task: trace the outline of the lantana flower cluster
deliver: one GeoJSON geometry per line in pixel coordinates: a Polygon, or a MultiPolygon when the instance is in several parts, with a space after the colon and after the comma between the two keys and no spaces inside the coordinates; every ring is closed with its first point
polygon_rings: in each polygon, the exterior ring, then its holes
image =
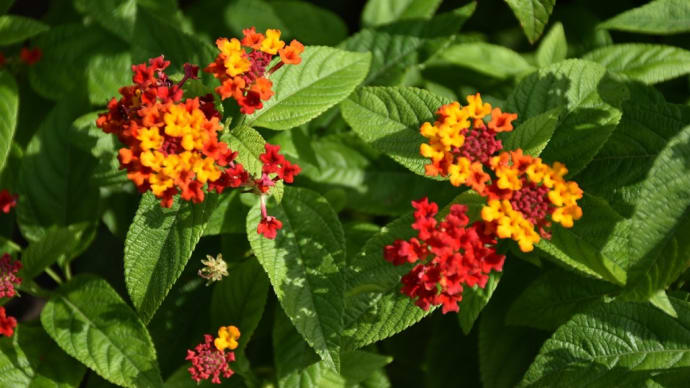
{"type": "Polygon", "coordinates": [[[203,380],[211,379],[212,383],[217,384],[221,383],[220,377],[228,378],[235,374],[228,364],[235,361],[235,354],[231,351],[226,352],[226,349],[233,350],[237,348],[240,335],[239,329],[234,326],[225,326],[218,329],[218,337],[215,338],[208,334],[204,335],[204,342],[199,344],[193,349],[187,350],[187,355],[186,360],[191,361],[192,365],[188,370],[193,380],[198,383],[203,380]]]}
{"type": "MultiPolygon", "coordinates": [[[[161,202],[163,207],[171,207],[177,194],[181,199],[198,203],[204,200],[206,192],[214,191],[220,194],[227,188],[241,188],[261,196],[263,217],[256,232],[273,239],[283,223],[265,213],[265,195],[280,179],[291,184],[300,170],[299,166],[288,161],[279,152],[280,146],[265,144],[265,153],[259,156],[263,164],[260,177],[254,177],[236,159],[238,154],[217,136],[222,129],[220,113],[215,108],[213,95],[183,99],[183,85],[189,79],[196,79],[199,67],[185,63],[183,79],[175,84],[164,72],[171,63],[160,56],[145,63],[132,66],[134,84],[120,88],[120,99],[113,98],[108,105],[108,112],[99,115],[97,124],[104,132],[116,134],[124,147],[119,150],[120,167],[128,171],[127,176],[141,192],[151,191],[161,202]]],[[[205,69],[224,82],[216,90],[222,98],[234,97],[242,107],[242,113],[248,114],[262,108],[261,100],[268,100],[273,93],[267,75],[285,63],[298,64],[304,47],[295,40],[288,47],[280,38],[280,30],[268,30],[264,36],[252,28],[245,30],[244,40],[221,38],[216,41],[221,54],[205,69]],[[266,67],[277,52],[282,60],[267,72],[266,67]],[[231,84],[235,85],[232,94],[225,93],[231,84]],[[247,53],[243,45],[254,51],[247,53]]]]}
{"type": "Polygon", "coordinates": [[[505,257],[497,253],[495,249],[496,241],[494,235],[486,232],[484,223],[476,222],[468,227],[469,219],[466,214],[467,209],[465,205],[455,204],[450,207],[449,214],[439,223],[435,218],[438,212],[438,205],[425,198],[419,201],[413,201],[415,222],[411,226],[418,231],[418,236],[407,240],[397,240],[391,245],[385,247],[384,258],[394,264],[418,263],[411,271],[402,278],[402,292],[415,300],[415,304],[427,311],[431,305],[442,305],[443,313],[459,310],[458,304],[462,299],[463,285],[484,287],[492,270],[501,271],[505,257]]]}
{"type": "MultiPolygon", "coordinates": [[[[0,299],[5,298],[12,298],[17,295],[16,288],[21,284],[22,279],[16,275],[22,267],[21,261],[14,261],[10,255],[5,252],[0,258],[0,299]]],[[[6,311],[4,307],[0,305],[0,334],[8,337],[13,335],[17,322],[14,317],[6,315],[6,311]]]]}
{"type": "Polygon", "coordinates": [[[220,52],[214,61],[203,70],[210,73],[222,83],[215,89],[222,99],[233,98],[238,104],[242,113],[251,114],[263,107],[263,102],[273,97],[272,82],[266,77],[285,64],[298,64],[302,61],[300,55],[304,50],[304,46],[296,40],[292,40],[288,46],[280,39],[281,31],[276,29],[267,29],[265,34],[256,32],[255,27],[243,30],[243,40],[222,38],[217,39],[216,44],[220,52]],[[276,53],[281,60],[268,70],[268,67],[276,53]]]}
{"type": "Polygon", "coordinates": [[[384,258],[394,264],[421,262],[402,278],[402,292],[414,299],[416,304],[426,310],[432,305],[443,305],[443,312],[457,311],[457,304],[462,298],[462,285],[485,287],[490,270],[500,271],[505,257],[496,253],[495,246],[498,238],[508,238],[516,241],[523,252],[529,252],[541,238],[549,238],[552,221],[568,228],[583,215],[577,202],[584,194],[575,181],[564,180],[568,168],[558,161],[549,166],[539,158],[524,154],[522,150],[504,150],[498,134],[512,131],[517,114],[504,112],[483,101],[479,93],[467,97],[468,105],[462,106],[458,101],[441,106],[436,113],[437,119],[434,123],[424,122],[419,131],[429,141],[420,145],[420,154],[431,161],[425,167],[426,175],[447,177],[453,186],[467,186],[488,200],[481,210],[481,219],[468,227],[464,207],[452,206],[450,214],[439,224],[434,218],[438,207],[425,198],[412,204],[415,209],[415,223],[411,226],[420,232],[418,237],[408,240],[398,240],[384,248],[384,258]]]}

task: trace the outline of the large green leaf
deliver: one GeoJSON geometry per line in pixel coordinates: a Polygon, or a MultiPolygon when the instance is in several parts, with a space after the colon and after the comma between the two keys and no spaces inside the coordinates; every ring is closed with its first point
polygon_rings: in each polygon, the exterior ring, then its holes
{"type": "Polygon", "coordinates": [[[340,50],[328,47],[312,46],[306,47],[302,57],[302,62],[298,65],[286,65],[270,76],[274,86],[275,95],[263,104],[263,108],[248,116],[248,124],[272,129],[281,130],[289,129],[308,122],[347,97],[364,79],[368,72],[371,59],[371,55],[367,53],[357,53],[340,50]]]}
{"type": "Polygon", "coordinates": [[[364,140],[378,150],[385,153],[401,164],[419,175],[425,175],[424,167],[429,161],[419,153],[419,147],[425,140],[418,131],[422,123],[428,121],[433,122],[435,113],[440,106],[449,101],[424,90],[410,87],[365,87],[359,89],[348,99],[341,104],[342,115],[356,133],[364,140]]]}
{"type": "Polygon", "coordinates": [[[671,298],[672,305],[678,313],[678,320],[649,305],[626,302],[600,303],[587,311],[576,315],[559,329],[544,345],[522,381],[521,386],[550,386],[554,385],[576,387],[641,386],[643,381],[664,369],[690,366],[690,307],[687,302],[671,298]]]}
{"type": "Polygon", "coordinates": [[[17,206],[17,219],[23,235],[28,241],[37,241],[45,235],[45,230],[53,225],[65,227],[74,224],[81,224],[85,227],[93,226],[98,219],[98,190],[90,184],[89,178],[93,163],[92,157],[71,145],[72,123],[74,119],[80,112],[79,99],[73,99],[59,104],[51,111],[29,143],[23,158],[19,178],[18,189],[21,199],[17,206]]]}
{"type": "Polygon", "coordinates": [[[245,224],[246,216],[248,212],[248,207],[242,201],[239,190],[234,190],[220,196],[218,204],[210,216],[206,227],[204,230],[204,236],[235,233],[245,233],[246,229],[245,224]]]}
{"type": "Polygon", "coordinates": [[[150,193],[146,193],[142,198],[125,240],[124,259],[125,279],[130,297],[136,309],[146,323],[150,320],[182,272],[203,232],[207,221],[217,203],[217,195],[208,194],[202,204],[193,204],[178,197],[171,208],[167,209],[162,207],[159,200],[150,193]]]}
{"type": "Polygon", "coordinates": [[[690,73],[690,51],[666,45],[635,43],[628,43],[603,47],[586,54],[583,58],[603,65],[610,71],[623,74],[633,79],[649,84],[653,84],[682,76],[690,73]]]}
{"type": "Polygon", "coordinates": [[[467,68],[490,77],[501,79],[516,77],[522,74],[532,71],[533,67],[518,53],[508,48],[498,45],[481,42],[473,43],[460,43],[452,45],[442,50],[424,65],[428,67],[441,66],[450,66],[463,68],[467,68]]]}
{"type": "Polygon", "coordinates": [[[432,16],[441,3],[441,0],[368,0],[364,8],[362,15],[362,24],[367,27],[385,24],[398,20],[416,18],[428,18],[432,16]]]}
{"type": "Polygon", "coordinates": [[[0,46],[3,46],[21,42],[36,35],[48,30],[48,26],[36,20],[16,15],[4,15],[0,17],[0,46]]]}
{"type": "Polygon", "coordinates": [[[544,68],[522,80],[508,99],[506,111],[518,113],[518,124],[536,115],[558,107],[565,107],[553,136],[543,152],[542,157],[550,162],[559,161],[565,164],[572,175],[586,166],[606,141],[620,119],[621,113],[616,107],[625,97],[626,90],[609,78],[604,67],[593,62],[571,59],[544,68]]]}
{"type": "Polygon", "coordinates": [[[118,156],[118,150],[122,147],[117,138],[112,134],[105,133],[102,129],[96,126],[96,121],[98,117],[98,113],[94,112],[82,116],[76,119],[72,124],[71,141],[72,145],[84,152],[90,153],[96,160],[96,162],[91,173],[91,182],[97,186],[102,186],[127,183],[127,171],[120,168],[118,156]]]}
{"type": "Polygon", "coordinates": [[[262,316],[268,295],[269,283],[266,274],[256,259],[251,258],[241,264],[229,266],[229,276],[214,286],[211,302],[211,321],[214,327],[233,325],[239,328],[241,335],[239,341],[238,352],[242,352],[248,343],[262,316]]]}
{"type": "Polygon", "coordinates": [[[279,387],[293,386],[299,383],[301,371],[311,365],[317,363],[318,357],[305,341],[282,309],[277,307],[274,315],[272,335],[274,362],[275,360],[276,377],[279,387]]]}
{"type": "MultiPolygon", "coordinates": [[[[257,131],[250,127],[244,126],[235,128],[231,131],[225,131],[221,136],[221,140],[227,143],[230,148],[238,153],[236,160],[244,166],[245,170],[249,172],[253,177],[257,179],[261,176],[263,164],[260,159],[260,155],[264,153],[266,141],[257,131]]],[[[274,185],[269,192],[280,202],[283,195],[284,185],[281,180],[274,185]]]]}
{"type": "MultiPolygon", "coordinates": [[[[287,36],[291,36],[308,45],[334,45],[338,43],[348,35],[347,27],[343,20],[336,14],[329,10],[325,9],[304,1],[281,1],[268,3],[273,9],[287,28],[287,31],[281,31],[287,36]]],[[[244,19],[244,23],[249,22],[244,19]]],[[[251,24],[245,24],[246,27],[251,24]]],[[[269,28],[275,28],[273,25],[269,28]]]]}
{"type": "Polygon", "coordinates": [[[513,325],[523,325],[549,331],[555,330],[559,326],[569,320],[574,314],[582,311],[589,306],[597,302],[603,301],[604,296],[617,290],[617,286],[597,280],[584,278],[568,271],[555,269],[544,273],[527,286],[512,304],[506,316],[506,323],[513,325]]]}
{"type": "Polygon", "coordinates": [[[458,314],[458,319],[462,330],[465,335],[469,334],[475,322],[484,308],[490,300],[499,283],[501,276],[501,272],[492,272],[487,283],[483,289],[477,286],[471,287],[465,287],[463,291],[462,302],[462,307],[458,314]]]}
{"type": "Polygon", "coordinates": [[[134,31],[137,12],[137,0],[107,0],[95,2],[86,0],[82,2],[84,11],[103,27],[129,43],[134,37],[134,31]]]}
{"type": "Polygon", "coordinates": [[[131,84],[131,69],[132,61],[130,52],[123,51],[121,52],[107,52],[96,54],[90,57],[86,66],[86,80],[90,102],[95,105],[105,105],[114,97],[119,97],[118,91],[121,87],[131,84]]]}
{"type": "Polygon", "coordinates": [[[536,52],[535,58],[539,67],[544,67],[561,61],[565,59],[567,55],[568,47],[563,26],[560,22],[556,22],[548,33],[543,38],[536,52]]]}
{"type": "Polygon", "coordinates": [[[156,360],[155,350],[151,339],[144,325],[137,316],[105,280],[89,275],[81,275],[74,278],[58,290],[45,306],[41,314],[41,323],[53,340],[70,355],[86,365],[106,379],[116,384],[129,387],[160,387],[162,383],[156,360]]]}
{"type": "Polygon", "coordinates": [[[8,71],[4,71],[0,73],[0,171],[2,170],[8,157],[16,128],[19,104],[18,92],[16,83],[8,71]]]}
{"type": "Polygon", "coordinates": [[[602,28],[638,33],[655,34],[659,35],[681,33],[690,31],[690,3],[684,0],[654,0],[642,6],[624,12],[600,24],[602,28]]]}
{"type": "Polygon", "coordinates": [[[534,43],[542,33],[548,21],[556,1],[557,0],[504,0],[510,7],[517,18],[524,32],[530,43],[534,43]]]}
{"type": "Polygon", "coordinates": [[[549,142],[559,122],[559,116],[563,110],[562,107],[557,107],[532,117],[524,121],[512,131],[504,134],[501,137],[503,148],[507,150],[522,149],[524,153],[534,156],[539,156],[549,142]]]}
{"type": "Polygon", "coordinates": [[[281,220],[283,226],[274,240],[267,239],[256,232],[261,216],[260,208],[258,204],[251,209],[247,218],[247,232],[251,246],[259,261],[268,275],[274,290],[285,312],[301,334],[327,364],[339,370],[340,366],[341,338],[344,304],[343,298],[344,278],[341,272],[345,262],[345,247],[344,234],[339,220],[325,198],[307,189],[286,188],[283,200],[279,205],[269,207],[269,214],[281,220]]]}
{"type": "Polygon", "coordinates": [[[23,324],[17,327],[12,337],[0,339],[0,384],[4,387],[41,387],[74,388],[78,387],[84,375],[86,368],[60,350],[46,334],[42,328],[23,324]]]}

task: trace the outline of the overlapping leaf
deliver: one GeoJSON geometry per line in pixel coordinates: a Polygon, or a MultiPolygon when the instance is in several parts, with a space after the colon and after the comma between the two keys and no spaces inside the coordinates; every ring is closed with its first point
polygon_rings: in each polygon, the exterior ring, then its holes
{"type": "Polygon", "coordinates": [[[557,0],[505,0],[513,11],[530,43],[534,43],[542,33],[548,21],[555,4],[557,0]]]}
{"type": "Polygon", "coordinates": [[[554,63],[560,62],[566,58],[568,49],[566,38],[563,26],[560,22],[556,22],[542,40],[536,52],[536,58],[537,64],[541,67],[547,66],[554,63]]]}
{"type": "Polygon", "coordinates": [[[20,42],[46,31],[50,28],[43,23],[36,20],[16,15],[5,15],[0,17],[0,46],[4,46],[20,42]]]}
{"type": "Polygon", "coordinates": [[[0,73],[0,170],[2,170],[8,157],[12,143],[16,127],[17,121],[19,102],[17,86],[13,77],[5,71],[0,73]]]}
{"type": "Polygon", "coordinates": [[[432,16],[441,3],[441,0],[369,0],[365,6],[362,15],[362,22],[364,26],[373,26],[385,24],[398,20],[414,18],[428,18],[432,16]]]}
{"type": "Polygon", "coordinates": [[[625,75],[633,79],[649,84],[653,84],[682,76],[690,73],[690,51],[675,47],[655,44],[629,43],[603,47],[586,54],[583,58],[603,65],[610,71],[625,75]]]}
{"type": "Polygon", "coordinates": [[[600,26],[604,28],[638,33],[655,34],[670,34],[681,33],[690,31],[690,3],[684,0],[654,0],[642,6],[624,12],[604,22],[600,26]]]}

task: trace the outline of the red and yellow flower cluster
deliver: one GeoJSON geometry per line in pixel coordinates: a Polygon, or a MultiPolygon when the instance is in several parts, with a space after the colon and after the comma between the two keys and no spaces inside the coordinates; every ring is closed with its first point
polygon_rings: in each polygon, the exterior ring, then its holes
{"type": "Polygon", "coordinates": [[[496,241],[494,235],[486,232],[484,223],[476,222],[467,227],[469,220],[466,214],[467,209],[465,205],[453,204],[449,213],[440,223],[435,218],[438,211],[438,205],[425,199],[411,203],[415,209],[413,228],[418,231],[418,235],[408,240],[397,240],[391,245],[385,247],[384,258],[395,265],[410,263],[418,263],[409,273],[402,278],[402,292],[415,300],[415,304],[425,310],[429,309],[430,305],[443,305],[443,313],[459,310],[458,304],[462,299],[463,285],[485,287],[490,270],[501,271],[505,256],[497,254],[495,248],[496,241]]]}
{"type": "Polygon", "coordinates": [[[434,123],[424,122],[419,131],[429,141],[420,146],[420,153],[431,161],[426,167],[426,175],[448,177],[453,186],[467,185],[488,201],[481,209],[481,220],[467,227],[466,207],[456,204],[451,206],[449,215],[439,223],[434,219],[439,207],[425,198],[413,203],[415,222],[412,227],[419,232],[418,236],[409,240],[398,240],[384,248],[384,258],[396,265],[419,262],[402,280],[402,292],[414,299],[416,304],[426,310],[432,305],[443,305],[443,312],[458,311],[458,303],[462,298],[463,285],[485,287],[490,270],[501,271],[505,256],[496,253],[495,246],[498,238],[509,238],[515,240],[523,252],[530,252],[541,237],[550,238],[551,220],[569,228],[583,214],[576,202],[584,194],[575,181],[565,181],[566,167],[557,162],[549,166],[539,158],[523,154],[521,149],[505,151],[498,134],[513,131],[512,121],[518,118],[516,114],[505,113],[483,101],[479,93],[467,97],[468,105],[462,106],[458,101],[441,106],[437,112],[437,119],[434,123]]]}
{"type": "Polygon", "coordinates": [[[482,209],[482,217],[500,238],[510,238],[517,241],[522,251],[529,252],[541,237],[549,238],[550,219],[566,227],[572,227],[574,221],[583,215],[576,201],[582,197],[582,191],[576,182],[563,180],[567,170],[563,164],[556,162],[551,167],[538,158],[523,154],[522,150],[503,151],[503,145],[497,137],[499,133],[513,131],[512,121],[517,118],[517,114],[505,113],[483,101],[478,93],[467,97],[468,106],[462,106],[457,102],[444,105],[437,112],[438,119],[434,124],[424,123],[420,129],[421,134],[429,139],[429,143],[420,145],[420,153],[432,161],[426,167],[427,176],[448,176],[451,184],[456,186],[467,185],[479,194],[488,198],[488,204],[482,209]]]}
{"type": "Polygon", "coordinates": [[[216,39],[216,45],[220,52],[213,63],[207,66],[204,70],[220,80],[221,84],[216,90],[223,100],[229,98],[235,99],[239,106],[242,113],[249,114],[264,107],[262,102],[270,99],[273,94],[272,83],[266,76],[271,74],[285,64],[298,64],[302,61],[300,56],[305,47],[295,39],[287,46],[280,38],[281,32],[276,29],[267,29],[264,34],[255,31],[255,27],[243,30],[244,36],[242,40],[222,38],[216,39]],[[281,60],[270,69],[266,69],[277,53],[281,60]]]}
{"type": "Polygon", "coordinates": [[[240,336],[240,331],[236,326],[219,327],[218,335],[215,339],[209,334],[204,335],[204,342],[198,345],[192,350],[187,350],[187,355],[186,360],[191,361],[192,365],[188,370],[190,372],[192,379],[198,383],[202,380],[211,379],[212,384],[221,384],[220,376],[227,378],[231,377],[235,372],[229,368],[229,363],[234,362],[235,358],[234,352],[230,351],[226,353],[226,349],[233,350],[238,347],[238,340],[240,336]]]}
{"type": "MultiPolygon", "coordinates": [[[[15,288],[21,284],[22,280],[21,278],[17,276],[17,272],[23,267],[20,261],[13,261],[10,255],[6,253],[0,257],[0,298],[11,298],[18,294],[17,293],[15,288]]],[[[0,305],[0,334],[7,336],[12,336],[17,323],[16,318],[7,315],[4,307],[0,305]]]]}

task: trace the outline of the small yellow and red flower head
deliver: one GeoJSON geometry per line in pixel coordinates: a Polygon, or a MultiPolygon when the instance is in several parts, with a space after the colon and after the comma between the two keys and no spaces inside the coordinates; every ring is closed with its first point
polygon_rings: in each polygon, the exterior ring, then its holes
{"type": "Polygon", "coordinates": [[[192,365],[188,370],[193,380],[198,383],[202,380],[211,379],[212,383],[217,384],[221,383],[220,377],[229,378],[235,373],[228,364],[235,361],[235,355],[232,351],[226,352],[226,349],[234,350],[238,345],[237,340],[241,334],[235,326],[220,327],[218,333],[218,337],[214,339],[211,335],[204,335],[204,342],[187,351],[187,355],[186,360],[190,361],[192,365]]]}

